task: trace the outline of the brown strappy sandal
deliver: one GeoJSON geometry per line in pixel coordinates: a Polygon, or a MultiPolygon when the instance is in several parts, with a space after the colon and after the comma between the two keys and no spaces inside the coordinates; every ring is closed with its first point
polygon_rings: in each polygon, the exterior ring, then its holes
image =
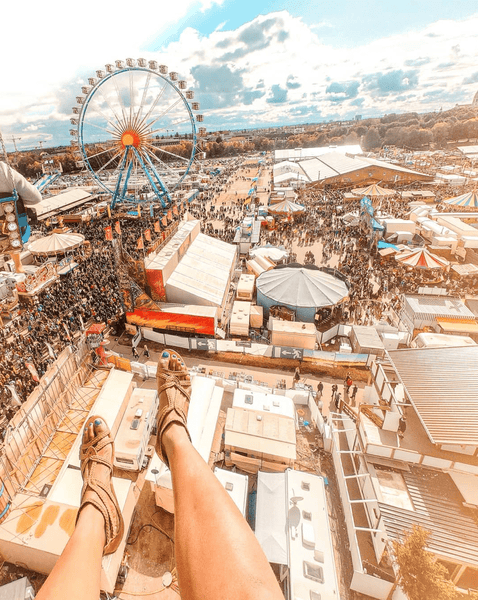
{"type": "Polygon", "coordinates": [[[113,465],[113,456],[110,462],[99,454],[104,447],[111,443],[114,452],[114,442],[108,427],[102,418],[98,416],[91,416],[85,424],[85,431],[96,419],[101,420],[106,429],[87,442],[83,442],[80,449],[81,470],[84,482],[82,490],[80,507],[78,516],[82,508],[88,504],[95,506],[102,514],[105,520],[106,541],[103,553],[105,555],[115,552],[121,542],[124,531],[124,524],[122,515],[112,483],[113,465]],[[111,475],[108,482],[95,477],[95,464],[106,465],[110,470],[111,475]],[[86,491],[95,491],[96,497],[85,498],[86,491]]]}
{"type": "MultiPolygon", "coordinates": [[[[187,415],[189,407],[191,385],[188,371],[173,371],[160,366],[161,356],[158,362],[157,374],[158,392],[160,399],[160,409],[158,417],[157,430],[157,450],[159,458],[169,467],[169,463],[166,454],[163,449],[161,439],[168,427],[173,423],[177,423],[183,426],[187,433],[190,439],[190,435],[187,426],[187,415]],[[161,400],[161,394],[164,392],[166,396],[166,400],[161,400]]],[[[178,361],[184,361],[178,352],[167,349],[163,352],[168,352],[170,356],[176,355],[178,361]]]]}

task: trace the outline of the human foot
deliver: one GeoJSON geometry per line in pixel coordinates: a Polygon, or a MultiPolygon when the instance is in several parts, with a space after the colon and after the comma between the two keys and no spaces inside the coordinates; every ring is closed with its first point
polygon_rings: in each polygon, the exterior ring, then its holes
{"type": "Polygon", "coordinates": [[[106,543],[104,549],[104,555],[115,552],[119,545],[123,536],[124,525],[122,516],[114,490],[112,482],[114,446],[109,428],[101,417],[91,416],[87,421],[84,428],[83,441],[80,450],[81,470],[84,482],[82,491],[79,515],[83,507],[91,505],[97,508],[103,516],[105,524],[106,543]]]}
{"type": "Polygon", "coordinates": [[[182,426],[190,438],[187,426],[187,415],[189,407],[191,386],[190,378],[186,366],[179,353],[169,350],[165,350],[158,360],[157,375],[158,392],[160,401],[158,418],[156,451],[163,462],[169,467],[169,463],[164,449],[163,436],[173,423],[182,426]]]}

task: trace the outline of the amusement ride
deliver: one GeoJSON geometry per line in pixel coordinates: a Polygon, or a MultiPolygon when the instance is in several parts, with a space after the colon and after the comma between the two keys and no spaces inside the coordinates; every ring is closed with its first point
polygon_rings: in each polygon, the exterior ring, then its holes
{"type": "Polygon", "coordinates": [[[171,194],[183,181],[191,169],[197,150],[198,138],[206,133],[205,127],[195,125],[203,122],[203,115],[197,113],[200,104],[194,100],[194,91],[187,89],[187,82],[179,77],[178,72],[168,72],[168,67],[153,60],[127,58],[105,66],[105,70],[96,70],[96,77],[88,78],[88,84],[82,87],[82,94],[76,97],[77,102],[70,121],[74,128],[70,129],[71,145],[76,152],[78,164],[87,168],[104,191],[112,196],[111,207],[121,202],[137,204],[143,202],[153,203],[160,202],[164,209],[172,203],[171,194]]]}

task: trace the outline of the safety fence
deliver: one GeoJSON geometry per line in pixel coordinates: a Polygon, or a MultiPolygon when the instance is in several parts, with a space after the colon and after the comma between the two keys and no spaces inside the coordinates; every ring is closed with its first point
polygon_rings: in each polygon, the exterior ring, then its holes
{"type": "Polygon", "coordinates": [[[145,339],[164,345],[187,349],[187,350],[220,353],[229,352],[260,357],[296,360],[303,362],[314,362],[321,361],[338,364],[345,364],[349,366],[367,366],[370,361],[370,354],[348,354],[279,346],[261,344],[248,341],[238,341],[203,338],[189,338],[156,332],[151,329],[142,327],[142,334],[145,339]]]}

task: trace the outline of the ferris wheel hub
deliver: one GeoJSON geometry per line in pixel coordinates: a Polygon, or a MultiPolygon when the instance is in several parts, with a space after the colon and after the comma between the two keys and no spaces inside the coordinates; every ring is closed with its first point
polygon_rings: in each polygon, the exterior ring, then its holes
{"type": "Polygon", "coordinates": [[[123,148],[126,148],[128,146],[133,146],[137,149],[141,143],[141,139],[137,132],[133,130],[126,130],[121,137],[121,143],[123,148]]]}

